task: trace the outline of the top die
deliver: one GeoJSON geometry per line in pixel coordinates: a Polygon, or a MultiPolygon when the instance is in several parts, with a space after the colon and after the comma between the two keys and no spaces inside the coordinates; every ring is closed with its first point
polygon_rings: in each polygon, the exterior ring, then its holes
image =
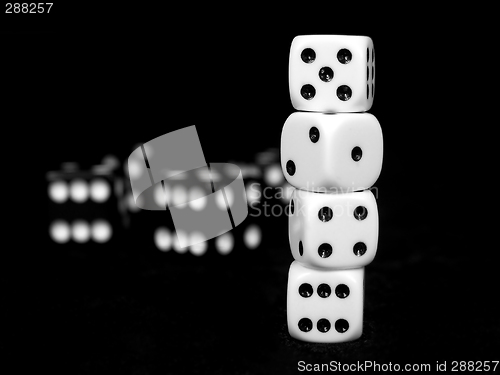
{"type": "Polygon", "coordinates": [[[372,106],[374,95],[375,53],[371,38],[364,36],[330,35],[305,35],[295,37],[291,46],[289,62],[289,86],[291,99],[293,107],[298,110],[330,113],[343,112],[363,112],[369,110],[372,106]]]}

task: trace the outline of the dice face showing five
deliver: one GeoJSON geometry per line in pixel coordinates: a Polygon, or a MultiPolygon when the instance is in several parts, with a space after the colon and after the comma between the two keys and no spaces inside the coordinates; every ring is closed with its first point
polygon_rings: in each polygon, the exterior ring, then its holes
{"type": "Polygon", "coordinates": [[[355,340],[362,335],[363,309],[364,268],[346,270],[330,271],[308,268],[295,261],[290,266],[288,281],[287,298],[287,317],[288,329],[291,336],[302,341],[329,343],[341,342],[355,340]]]}
{"type": "Polygon", "coordinates": [[[376,117],[368,113],[346,113],[330,114],[303,112],[295,112],[289,116],[283,127],[281,138],[281,164],[283,172],[288,182],[295,187],[311,191],[325,192],[326,191],[341,192],[361,190],[371,187],[379,176],[382,167],[383,149],[383,139],[380,125],[376,117]]]}
{"type": "Polygon", "coordinates": [[[296,261],[307,266],[333,270],[338,269],[347,269],[363,267],[371,263],[375,256],[377,250],[378,236],[378,212],[375,198],[371,191],[367,191],[339,194],[325,194],[309,192],[295,189],[290,200],[289,231],[289,237],[291,252],[296,261]]]}
{"type": "Polygon", "coordinates": [[[361,112],[369,110],[373,104],[375,81],[375,54],[371,38],[364,36],[330,35],[305,35],[295,37],[291,46],[289,61],[289,86],[291,99],[293,107],[298,110],[321,112],[361,112]]]}

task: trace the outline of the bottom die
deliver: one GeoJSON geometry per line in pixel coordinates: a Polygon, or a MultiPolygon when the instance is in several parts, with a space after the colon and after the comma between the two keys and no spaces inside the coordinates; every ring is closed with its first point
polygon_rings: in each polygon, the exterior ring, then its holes
{"type": "Polygon", "coordinates": [[[287,302],[287,319],[289,332],[292,337],[304,341],[322,343],[331,343],[355,340],[361,336],[363,323],[363,306],[364,268],[341,270],[329,270],[308,268],[295,261],[290,266],[288,281],[287,302]]]}

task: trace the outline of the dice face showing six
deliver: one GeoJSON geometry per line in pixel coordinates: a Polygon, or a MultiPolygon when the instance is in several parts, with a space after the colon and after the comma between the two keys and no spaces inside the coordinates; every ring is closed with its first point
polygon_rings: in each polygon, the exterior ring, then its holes
{"type": "Polygon", "coordinates": [[[383,154],[383,139],[380,124],[374,116],[368,113],[347,113],[330,114],[303,112],[295,112],[289,116],[283,127],[281,138],[281,164],[283,172],[288,182],[295,187],[310,191],[327,192],[325,191],[341,192],[361,190],[371,187],[379,176],[381,170],[383,154]]]}
{"type": "Polygon", "coordinates": [[[290,200],[289,231],[289,237],[291,252],[296,261],[309,266],[326,269],[347,269],[363,267],[371,263],[375,256],[377,250],[378,236],[378,212],[375,198],[371,191],[366,191],[338,194],[325,194],[309,192],[295,189],[290,200]]]}
{"type": "Polygon", "coordinates": [[[329,343],[348,341],[358,339],[362,335],[363,308],[364,268],[346,270],[330,271],[308,268],[295,261],[290,266],[288,281],[287,300],[287,317],[288,329],[291,336],[302,341],[329,343]]]}
{"type": "Polygon", "coordinates": [[[364,36],[330,35],[305,35],[295,37],[291,46],[289,61],[289,86],[291,99],[293,107],[298,110],[321,112],[361,112],[369,110],[373,103],[375,84],[375,54],[371,38],[364,36]]]}

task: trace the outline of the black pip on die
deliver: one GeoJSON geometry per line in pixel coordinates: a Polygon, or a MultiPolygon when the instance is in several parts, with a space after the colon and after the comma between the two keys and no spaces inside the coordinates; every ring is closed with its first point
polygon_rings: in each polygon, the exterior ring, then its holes
{"type": "Polygon", "coordinates": [[[290,201],[289,236],[290,247],[295,260],[290,267],[287,294],[287,317],[289,334],[296,339],[312,342],[341,342],[357,339],[362,335],[364,269],[374,258],[377,250],[378,232],[378,212],[375,198],[369,189],[380,175],[383,155],[383,139],[379,122],[372,114],[362,112],[371,109],[374,95],[375,55],[372,39],[363,36],[319,35],[296,36],[291,45],[289,67],[289,85],[292,104],[298,111],[289,116],[284,125],[281,138],[281,166],[287,181],[296,188],[290,201]]]}

